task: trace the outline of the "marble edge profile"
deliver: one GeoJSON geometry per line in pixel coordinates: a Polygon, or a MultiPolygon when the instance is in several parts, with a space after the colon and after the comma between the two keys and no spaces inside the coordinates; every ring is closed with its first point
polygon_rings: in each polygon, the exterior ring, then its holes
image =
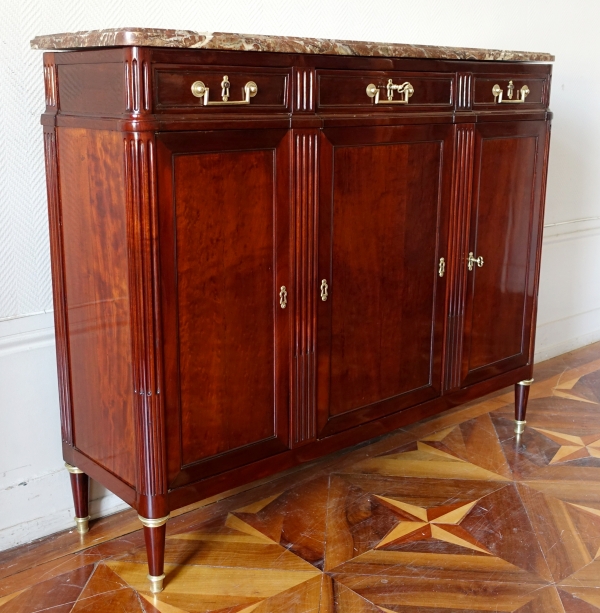
{"type": "Polygon", "coordinates": [[[90,48],[124,46],[145,46],[190,49],[293,53],[373,57],[424,58],[432,59],[551,62],[556,58],[548,53],[453,47],[371,42],[263,35],[253,35],[213,32],[142,28],[117,28],[37,36],[31,42],[31,48],[42,50],[69,50],[90,48]]]}

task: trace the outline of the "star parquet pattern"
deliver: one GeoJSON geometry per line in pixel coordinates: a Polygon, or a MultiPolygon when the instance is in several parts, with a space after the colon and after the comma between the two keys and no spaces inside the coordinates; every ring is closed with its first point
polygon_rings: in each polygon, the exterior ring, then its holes
{"type": "Polygon", "coordinates": [[[0,613],[158,613],[472,613],[479,611],[534,613],[600,613],[600,348],[599,344],[539,365],[530,396],[525,434],[513,434],[513,390],[395,432],[380,441],[237,493],[212,504],[200,504],[168,522],[165,590],[156,596],[149,593],[144,542],[131,514],[97,521],[81,541],[73,531],[0,555],[0,613]]]}

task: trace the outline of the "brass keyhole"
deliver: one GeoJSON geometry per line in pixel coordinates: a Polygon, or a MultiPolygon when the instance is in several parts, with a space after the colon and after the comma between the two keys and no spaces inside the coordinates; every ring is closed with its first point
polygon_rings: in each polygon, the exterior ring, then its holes
{"type": "Polygon", "coordinates": [[[321,297],[322,301],[327,301],[328,297],[328,286],[327,282],[324,278],[321,283],[321,288],[320,286],[321,292],[321,297]]]}

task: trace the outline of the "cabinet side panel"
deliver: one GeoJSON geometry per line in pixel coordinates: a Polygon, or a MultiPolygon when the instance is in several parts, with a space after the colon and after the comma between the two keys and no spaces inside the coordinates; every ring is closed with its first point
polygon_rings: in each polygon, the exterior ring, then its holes
{"type": "Polygon", "coordinates": [[[93,114],[108,114],[113,115],[123,113],[126,105],[124,67],[122,62],[116,63],[58,65],[58,78],[60,85],[60,108],[62,113],[93,114]]]}
{"type": "Polygon", "coordinates": [[[58,134],[60,186],[62,198],[65,269],[65,287],[70,355],[75,447],[99,464],[132,485],[135,481],[134,456],[135,451],[129,306],[126,209],[124,187],[124,167],[121,136],[115,132],[60,128],[58,134]]]}

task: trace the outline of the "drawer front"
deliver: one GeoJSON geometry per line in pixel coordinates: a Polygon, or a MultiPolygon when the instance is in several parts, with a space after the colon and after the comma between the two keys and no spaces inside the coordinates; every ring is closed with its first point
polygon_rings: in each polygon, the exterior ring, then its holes
{"type": "Polygon", "coordinates": [[[451,73],[426,73],[374,71],[317,71],[318,79],[318,106],[321,111],[346,109],[352,112],[362,111],[369,112],[409,112],[413,110],[452,110],[455,75],[451,73]],[[412,93],[408,98],[398,87],[409,82],[412,93]],[[392,92],[392,104],[388,103],[388,85],[390,78],[394,88],[392,92]],[[378,97],[373,95],[376,87],[379,93],[378,97]],[[371,91],[367,92],[368,87],[374,85],[371,91]],[[403,103],[407,98],[408,102],[403,103]]]}
{"type": "Polygon", "coordinates": [[[488,74],[474,76],[473,110],[497,110],[505,112],[511,110],[516,111],[537,108],[541,109],[546,107],[548,103],[548,79],[540,75],[517,75],[513,76],[505,74],[498,75],[488,74]],[[525,96],[523,102],[523,89],[525,89],[525,96]]]}
{"type": "Polygon", "coordinates": [[[189,66],[156,66],[154,72],[154,93],[155,111],[178,112],[176,111],[207,113],[216,112],[220,113],[227,112],[249,113],[258,112],[289,112],[289,96],[290,71],[286,69],[275,69],[247,67],[211,66],[197,69],[189,66]],[[255,92],[250,85],[250,96],[246,92],[247,85],[253,83],[257,87],[255,92]],[[222,100],[224,91],[228,93],[227,101],[222,100]],[[204,91],[197,84],[203,83],[204,91]],[[194,93],[191,87],[195,84],[194,93]]]}

